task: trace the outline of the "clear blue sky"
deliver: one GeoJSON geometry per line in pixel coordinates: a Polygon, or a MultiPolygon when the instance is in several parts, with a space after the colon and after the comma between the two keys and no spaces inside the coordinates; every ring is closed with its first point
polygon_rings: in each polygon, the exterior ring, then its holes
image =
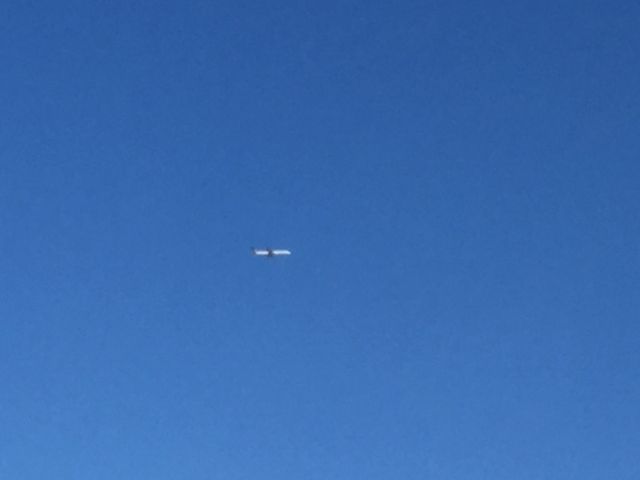
{"type": "Polygon", "coordinates": [[[639,479],[640,470],[640,5],[635,1],[484,2],[404,1],[74,1],[64,2],[4,1],[0,7],[0,473],[1,479],[310,480],[639,479]],[[250,246],[290,247],[295,254],[281,262],[252,258],[250,246]]]}

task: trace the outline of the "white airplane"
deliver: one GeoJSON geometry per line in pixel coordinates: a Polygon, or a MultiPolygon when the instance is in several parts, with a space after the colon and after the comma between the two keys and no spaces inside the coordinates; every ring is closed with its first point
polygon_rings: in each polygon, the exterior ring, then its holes
{"type": "Polygon", "coordinates": [[[286,256],[291,255],[291,251],[286,249],[259,248],[252,248],[253,255],[258,256],[272,257],[281,256],[286,256]]]}

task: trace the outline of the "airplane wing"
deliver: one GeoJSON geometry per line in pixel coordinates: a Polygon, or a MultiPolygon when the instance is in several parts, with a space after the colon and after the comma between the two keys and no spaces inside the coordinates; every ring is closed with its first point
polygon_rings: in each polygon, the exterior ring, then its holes
{"type": "Polygon", "coordinates": [[[267,256],[269,255],[269,251],[265,249],[259,249],[253,248],[252,251],[254,255],[259,256],[267,256]]]}

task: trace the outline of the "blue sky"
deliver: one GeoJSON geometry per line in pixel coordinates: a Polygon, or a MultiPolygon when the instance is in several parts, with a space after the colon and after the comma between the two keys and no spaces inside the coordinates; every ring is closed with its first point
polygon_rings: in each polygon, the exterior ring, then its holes
{"type": "Polygon", "coordinates": [[[432,2],[328,1],[324,2],[134,1],[5,2],[0,8],[0,470],[2,479],[370,479],[636,479],[640,477],[640,130],[640,7],[634,2],[432,2]],[[251,257],[250,246],[291,247],[293,256],[276,262],[251,257]]]}

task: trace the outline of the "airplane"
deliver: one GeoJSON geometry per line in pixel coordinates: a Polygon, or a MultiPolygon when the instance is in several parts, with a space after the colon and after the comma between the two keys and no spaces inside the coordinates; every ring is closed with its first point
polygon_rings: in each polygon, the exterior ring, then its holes
{"type": "Polygon", "coordinates": [[[253,255],[258,256],[272,257],[281,256],[286,256],[291,255],[291,251],[286,249],[259,248],[252,248],[253,255]]]}

